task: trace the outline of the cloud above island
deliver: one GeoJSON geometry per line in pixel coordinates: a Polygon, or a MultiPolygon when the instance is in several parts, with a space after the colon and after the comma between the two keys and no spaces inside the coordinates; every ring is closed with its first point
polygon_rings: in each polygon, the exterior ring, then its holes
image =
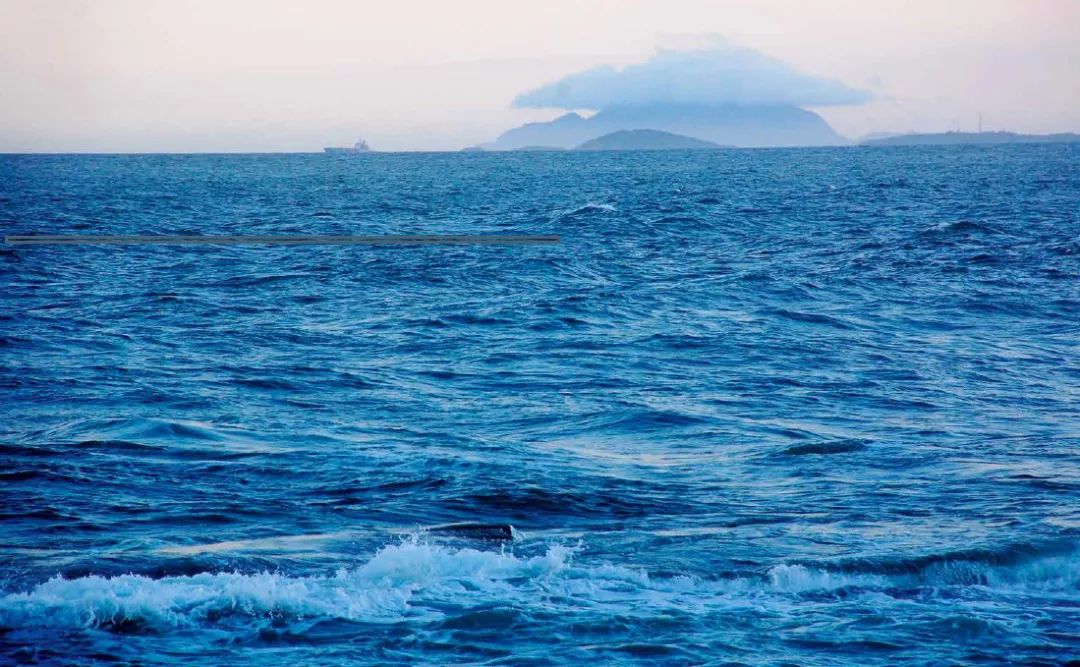
{"type": "Polygon", "coordinates": [[[869,91],[853,88],[840,81],[803,73],[786,63],[749,48],[736,46],[718,38],[712,38],[707,47],[690,50],[660,49],[646,62],[621,68],[602,66],[573,74],[520,95],[513,102],[519,108],[600,109],[629,106],[678,105],[765,105],[810,107],[856,105],[870,101],[874,96],[869,91]]]}

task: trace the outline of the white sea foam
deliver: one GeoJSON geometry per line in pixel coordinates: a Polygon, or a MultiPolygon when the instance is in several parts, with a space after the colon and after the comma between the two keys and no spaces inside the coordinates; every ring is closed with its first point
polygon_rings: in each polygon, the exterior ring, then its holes
{"type": "MultiPolygon", "coordinates": [[[[182,625],[233,613],[256,615],[273,612],[303,616],[326,616],[368,622],[396,621],[408,617],[437,615],[423,600],[438,600],[451,603],[461,598],[514,598],[531,591],[542,590],[546,579],[558,578],[571,567],[572,548],[553,545],[544,555],[521,559],[509,553],[465,549],[455,550],[414,540],[384,547],[365,563],[354,569],[344,568],[329,576],[292,577],[276,573],[210,573],[154,579],[137,574],[112,577],[90,576],[71,579],[55,577],[26,592],[8,594],[0,599],[0,625],[98,625],[134,620],[182,625]],[[418,595],[425,599],[413,604],[418,595]]],[[[626,569],[631,579],[638,576],[626,569]]]]}
{"type": "Polygon", "coordinates": [[[438,619],[449,609],[495,604],[534,609],[654,614],[667,610],[685,613],[723,613],[789,611],[802,602],[799,595],[860,588],[876,596],[896,587],[968,586],[1001,592],[1037,590],[1075,597],[1080,590],[1080,561],[1075,554],[1049,556],[1011,567],[969,563],[946,564],[908,575],[882,575],[834,572],[800,565],[778,565],[762,575],[715,580],[688,576],[654,578],[643,570],[611,564],[586,567],[574,564],[575,547],[551,546],[543,555],[520,557],[508,552],[450,548],[414,538],[381,549],[360,566],[321,576],[297,577],[274,573],[210,573],[154,579],[139,575],[109,577],[53,578],[27,591],[0,596],[0,626],[101,626],[132,621],[171,626],[197,625],[230,617],[282,615],[335,618],[374,623],[438,619]]]}
{"type": "Polygon", "coordinates": [[[613,212],[617,210],[616,206],[611,204],[605,203],[589,202],[566,213],[569,215],[575,215],[592,211],[613,212]]]}
{"type": "Polygon", "coordinates": [[[867,588],[888,586],[890,582],[886,577],[871,575],[837,573],[799,565],[779,565],[768,570],[768,585],[772,590],[787,593],[798,593],[839,589],[852,587],[867,588]]]}

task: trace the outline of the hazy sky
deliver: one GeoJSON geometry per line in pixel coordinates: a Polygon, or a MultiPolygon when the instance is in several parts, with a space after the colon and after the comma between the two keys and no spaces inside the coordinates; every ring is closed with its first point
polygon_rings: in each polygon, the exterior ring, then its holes
{"type": "Polygon", "coordinates": [[[841,133],[854,138],[873,131],[975,129],[980,111],[986,128],[1035,132],[1080,131],[1080,0],[476,0],[433,1],[285,0],[0,0],[0,151],[192,151],[319,150],[323,145],[349,143],[362,136],[378,149],[452,149],[493,139],[499,132],[526,121],[552,118],[561,110],[514,107],[514,98],[572,74],[600,66],[640,65],[656,55],[726,40],[800,76],[871,94],[869,103],[815,108],[841,133]]]}

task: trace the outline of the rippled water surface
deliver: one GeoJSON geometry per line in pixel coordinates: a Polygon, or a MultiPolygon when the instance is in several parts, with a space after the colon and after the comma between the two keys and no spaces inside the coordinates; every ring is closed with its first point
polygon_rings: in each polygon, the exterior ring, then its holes
{"type": "Polygon", "coordinates": [[[1060,664],[1080,655],[1080,150],[1070,145],[583,154],[377,154],[357,156],[0,156],[0,225],[5,233],[217,234],[558,233],[564,243],[550,247],[0,247],[0,662],[55,664],[579,664],[586,662],[641,664],[1060,664]],[[425,526],[461,521],[513,523],[517,539],[500,543],[425,531],[425,526]]]}

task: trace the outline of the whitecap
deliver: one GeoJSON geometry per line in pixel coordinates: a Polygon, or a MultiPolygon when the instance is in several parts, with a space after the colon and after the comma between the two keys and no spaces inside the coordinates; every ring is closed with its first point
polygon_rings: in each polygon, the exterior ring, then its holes
{"type": "Polygon", "coordinates": [[[944,588],[962,588],[970,594],[999,597],[1036,591],[1075,598],[1080,587],[1080,560],[1075,552],[1049,555],[1010,565],[955,561],[904,574],[840,571],[800,564],[779,564],[763,572],[724,578],[704,578],[690,575],[655,577],[642,569],[616,564],[578,565],[574,558],[582,546],[552,545],[542,554],[525,557],[506,549],[494,551],[450,547],[413,536],[399,543],[385,546],[364,563],[324,575],[298,576],[267,572],[255,573],[223,572],[153,578],[143,575],[55,577],[24,591],[0,596],[0,627],[110,627],[134,622],[155,626],[193,626],[276,618],[332,618],[368,623],[435,620],[487,604],[570,614],[590,611],[625,615],[745,613],[786,613],[821,594],[863,595],[878,599],[910,596],[917,590],[932,596],[944,588]]]}

